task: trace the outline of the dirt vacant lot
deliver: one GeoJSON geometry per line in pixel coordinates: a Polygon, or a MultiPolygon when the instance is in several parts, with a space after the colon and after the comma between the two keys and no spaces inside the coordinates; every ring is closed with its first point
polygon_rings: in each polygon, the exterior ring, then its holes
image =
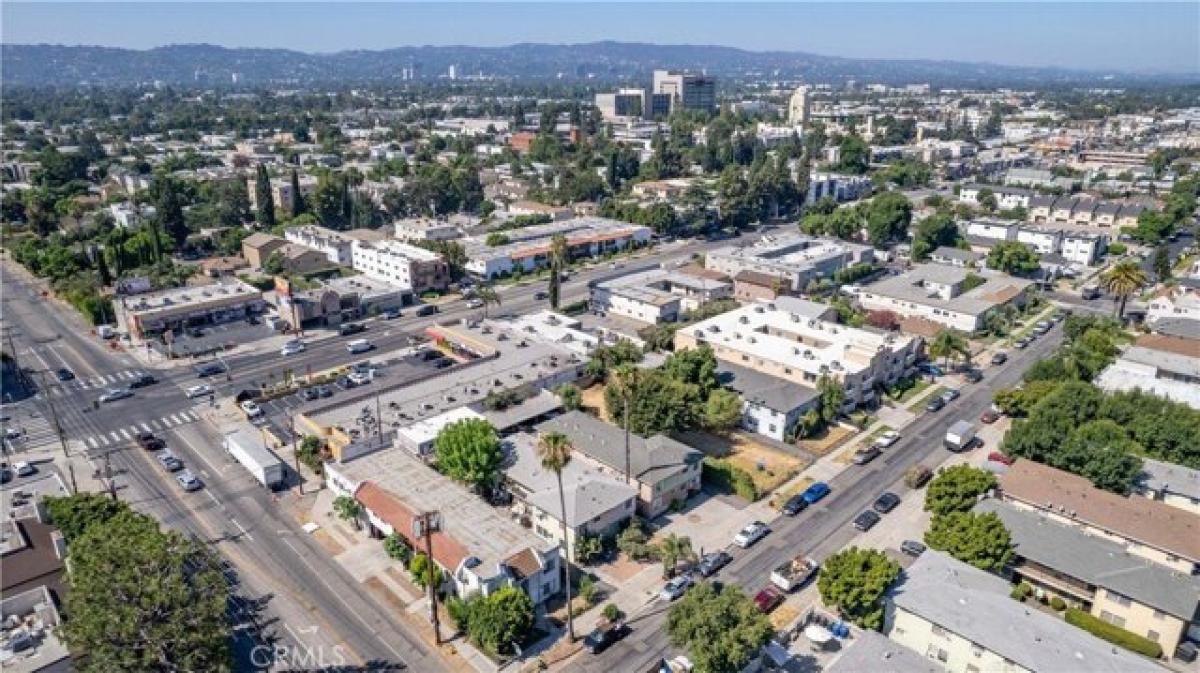
{"type": "Polygon", "coordinates": [[[707,455],[722,458],[750,474],[760,494],[767,495],[807,467],[808,462],[799,456],[792,455],[758,442],[743,433],[733,433],[726,437],[698,431],[679,433],[680,440],[702,451],[707,455]]]}

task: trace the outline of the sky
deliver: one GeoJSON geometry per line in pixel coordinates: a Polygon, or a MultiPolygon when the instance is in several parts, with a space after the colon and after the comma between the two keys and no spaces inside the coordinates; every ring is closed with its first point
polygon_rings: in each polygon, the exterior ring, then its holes
{"type": "Polygon", "coordinates": [[[314,53],[420,45],[498,46],[523,42],[576,43],[601,40],[637,41],[664,44],[717,44],[752,50],[800,51],[833,56],[902,59],[913,58],[1135,72],[1200,73],[1200,2],[1078,2],[1044,3],[939,2],[687,3],[412,3],[260,2],[238,3],[174,2],[4,2],[0,3],[0,41],[7,43],[87,44],[142,49],[177,43],[208,43],[231,47],[283,47],[314,53]]]}

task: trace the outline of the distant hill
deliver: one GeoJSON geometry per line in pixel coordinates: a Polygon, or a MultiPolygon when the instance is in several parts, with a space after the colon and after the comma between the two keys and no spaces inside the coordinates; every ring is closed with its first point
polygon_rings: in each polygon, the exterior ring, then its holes
{"type": "Polygon", "coordinates": [[[624,80],[645,81],[654,68],[702,70],[728,78],[782,78],[835,83],[850,80],[896,84],[926,82],[939,86],[1004,85],[1112,85],[1116,83],[1197,82],[1200,76],[1159,76],[924,60],[849,59],[796,52],[756,52],[720,46],[598,42],[572,45],[518,44],[501,47],[440,46],[406,47],[374,51],[359,50],[325,54],[312,54],[283,49],[233,49],[204,44],[174,45],[145,50],[87,46],[33,45],[0,45],[4,85],[49,86],[129,86],[161,82],[174,85],[231,86],[235,82],[244,86],[398,82],[404,68],[416,66],[419,79],[428,80],[443,76],[452,64],[462,76],[481,73],[501,78],[590,80],[602,83],[624,80]]]}

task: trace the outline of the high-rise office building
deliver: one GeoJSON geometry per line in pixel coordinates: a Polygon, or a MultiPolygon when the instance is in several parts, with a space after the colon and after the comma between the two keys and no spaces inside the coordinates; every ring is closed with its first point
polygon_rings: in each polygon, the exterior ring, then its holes
{"type": "MultiPolygon", "coordinates": [[[[709,111],[716,109],[716,78],[705,75],[665,70],[656,70],[653,74],[652,96],[669,96],[669,113],[679,109],[709,111]]],[[[660,107],[652,102],[651,109],[660,107]]]]}
{"type": "Polygon", "coordinates": [[[794,126],[804,126],[811,120],[811,103],[809,86],[800,86],[795,91],[790,98],[788,112],[788,122],[794,126]]]}

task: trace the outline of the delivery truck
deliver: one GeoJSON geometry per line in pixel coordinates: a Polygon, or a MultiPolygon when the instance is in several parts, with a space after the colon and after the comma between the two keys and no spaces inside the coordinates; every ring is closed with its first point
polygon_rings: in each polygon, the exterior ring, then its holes
{"type": "Polygon", "coordinates": [[[973,445],[976,439],[976,431],[974,425],[965,420],[958,420],[948,430],[945,436],[944,441],[946,448],[956,452],[967,450],[973,445]]]}
{"type": "Polygon", "coordinates": [[[264,441],[258,431],[240,430],[225,436],[224,449],[254,476],[257,481],[265,487],[273,491],[279,489],[284,484],[286,475],[286,466],[272,451],[265,446],[264,441]]]}

